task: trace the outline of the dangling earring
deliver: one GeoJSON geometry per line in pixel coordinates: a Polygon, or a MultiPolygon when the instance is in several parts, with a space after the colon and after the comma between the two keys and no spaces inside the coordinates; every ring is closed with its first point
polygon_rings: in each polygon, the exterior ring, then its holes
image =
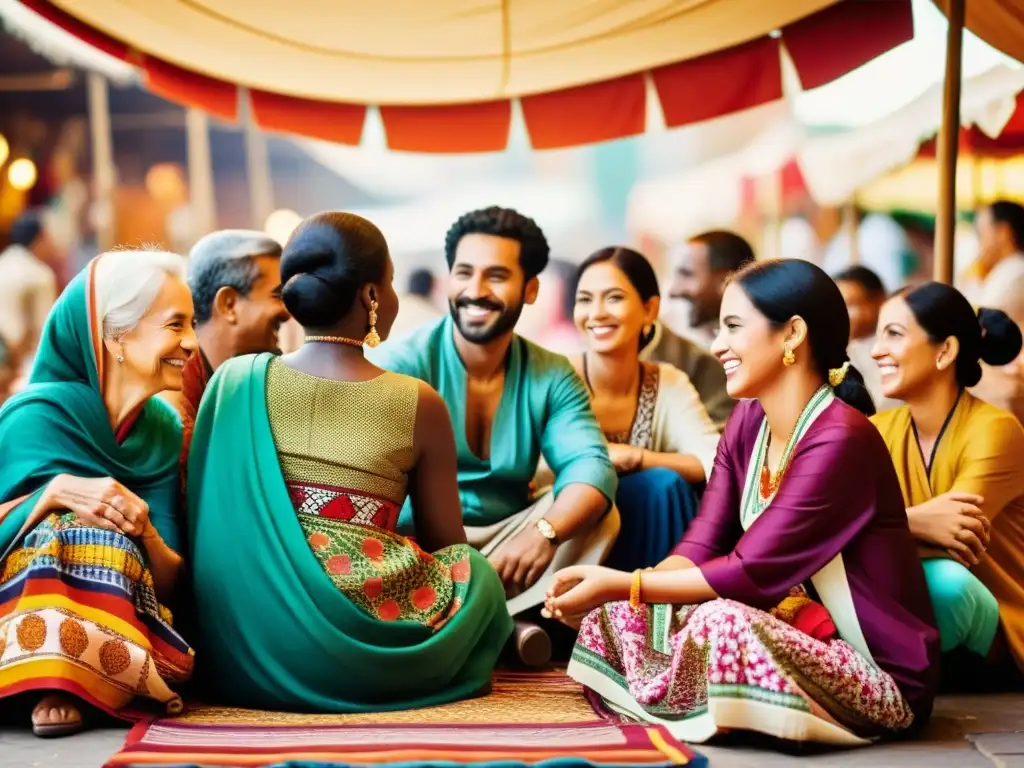
{"type": "Polygon", "coordinates": [[[120,346],[120,351],[116,359],[119,364],[121,364],[125,361],[124,354],[124,348],[122,343],[120,346]]]}
{"type": "Polygon", "coordinates": [[[795,363],[795,356],[792,350],[788,344],[783,344],[783,364],[788,367],[795,363]]]}
{"type": "Polygon", "coordinates": [[[375,328],[377,318],[378,301],[371,299],[368,320],[370,328],[364,339],[364,345],[372,348],[377,346],[382,342],[375,328]]]}

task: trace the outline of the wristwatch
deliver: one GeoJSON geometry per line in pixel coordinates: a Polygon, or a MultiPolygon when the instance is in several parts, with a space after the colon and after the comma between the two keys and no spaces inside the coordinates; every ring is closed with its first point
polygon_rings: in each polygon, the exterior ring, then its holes
{"type": "Polygon", "coordinates": [[[548,540],[553,545],[558,545],[557,531],[547,519],[542,517],[535,522],[535,526],[542,536],[548,540]]]}

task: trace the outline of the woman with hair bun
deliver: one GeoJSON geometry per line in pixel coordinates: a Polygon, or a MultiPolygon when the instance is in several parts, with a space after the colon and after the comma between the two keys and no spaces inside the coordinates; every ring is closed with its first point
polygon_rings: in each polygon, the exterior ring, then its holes
{"type": "Polygon", "coordinates": [[[982,378],[980,362],[998,366],[1014,360],[1022,349],[1022,332],[1002,311],[984,308],[976,313],[962,293],[947,285],[931,282],[895,295],[881,309],[877,342],[872,354],[879,367],[885,397],[903,400],[905,405],[873,417],[889,449],[899,476],[912,532],[922,545],[925,571],[945,652],[959,647],[994,660],[1004,648],[999,633],[1000,620],[1017,666],[1024,670],[1024,462],[1024,431],[1014,415],[974,398],[967,390],[982,378]]]}
{"type": "Polygon", "coordinates": [[[189,460],[188,500],[197,621],[206,658],[205,676],[223,700],[250,707],[327,712],[380,711],[436,705],[479,693],[489,686],[491,671],[512,629],[501,581],[485,558],[466,544],[457,486],[455,441],[446,405],[435,390],[415,379],[379,369],[364,358],[364,349],[385,339],[398,311],[392,263],[384,237],[371,222],[348,213],[323,213],[302,221],[285,247],[281,260],[282,298],[289,312],[305,329],[305,345],[280,359],[264,353],[225,362],[212,379],[198,412],[189,460]],[[406,496],[410,497],[418,531],[416,543],[393,532],[406,496]]]}
{"type": "Polygon", "coordinates": [[[652,340],[660,306],[660,292],[655,272],[644,255],[625,247],[610,247],[595,252],[582,262],[576,273],[574,321],[587,349],[582,356],[570,359],[587,386],[593,409],[609,444],[609,455],[620,477],[616,500],[623,527],[605,564],[628,570],[658,562],[668,554],[698,512],[695,490],[702,488],[710,473],[720,436],[687,375],[670,364],[641,362],[640,353],[652,340]]]}
{"type": "Polygon", "coordinates": [[[753,730],[784,739],[854,745],[924,725],[930,714],[937,680],[939,643],[924,577],[910,532],[896,474],[882,440],[860,409],[871,410],[860,379],[846,357],[850,320],[837,285],[819,268],[805,261],[759,261],[739,272],[723,293],[720,331],[711,349],[727,370],[729,395],[740,400],[720,441],[699,514],[671,555],[654,569],[629,573],[596,566],[576,566],[559,571],[544,608],[557,618],[586,612],[568,672],[618,711],[644,721],[662,723],[681,740],[702,742],[727,729],[753,730]]]}

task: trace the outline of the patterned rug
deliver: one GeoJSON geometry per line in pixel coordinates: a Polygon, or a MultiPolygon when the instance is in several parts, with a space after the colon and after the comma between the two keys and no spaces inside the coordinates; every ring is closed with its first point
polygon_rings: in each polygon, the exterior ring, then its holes
{"type": "Polygon", "coordinates": [[[486,764],[492,766],[614,766],[627,765],[707,767],[706,759],[675,739],[663,727],[613,722],[598,716],[581,693],[580,686],[559,672],[527,673],[496,672],[492,693],[485,697],[422,710],[370,715],[306,715],[192,705],[181,717],[141,723],[132,729],[122,750],[107,762],[106,768],[162,766],[312,766],[486,764]]]}

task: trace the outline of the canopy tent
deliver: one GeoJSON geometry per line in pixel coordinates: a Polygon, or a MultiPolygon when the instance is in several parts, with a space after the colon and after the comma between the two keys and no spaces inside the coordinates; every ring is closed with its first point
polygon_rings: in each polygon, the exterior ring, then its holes
{"type": "MultiPolygon", "coordinates": [[[[943,95],[943,84],[937,84],[912,102],[884,119],[849,132],[811,138],[797,153],[797,161],[812,197],[821,205],[841,205],[851,200],[859,188],[909,163],[922,151],[922,144],[929,143],[929,153],[935,153],[931,143],[941,127],[943,95]]],[[[981,75],[963,80],[960,102],[960,125],[967,129],[962,135],[961,151],[965,153],[991,146],[1013,122],[1024,120],[1024,109],[1017,111],[1024,89],[1024,69],[999,66],[981,75]]]]}
{"type": "MultiPolygon", "coordinates": [[[[883,182],[886,176],[921,156],[934,155],[934,140],[942,119],[943,85],[938,83],[884,119],[850,130],[834,132],[798,130],[793,114],[778,114],[777,122],[766,124],[758,136],[742,151],[703,164],[684,173],[638,184],[630,200],[630,221],[633,228],[672,240],[705,228],[728,224],[738,216],[744,194],[752,194],[754,178],[776,176],[777,192],[785,198],[807,191],[820,206],[841,206],[856,199],[874,209],[881,200],[891,200],[922,178],[932,178],[930,204],[922,208],[919,193],[914,199],[913,210],[935,210],[934,185],[938,175],[933,161],[929,177],[926,163],[918,165],[895,185],[883,182]]],[[[964,154],[999,155],[1001,146],[1010,151],[1024,149],[1024,68],[999,65],[980,75],[964,80],[960,105],[964,154]]],[[[957,181],[959,190],[976,190],[980,181],[971,174],[957,181]]]]}
{"type": "Polygon", "coordinates": [[[147,3],[118,0],[21,0],[28,7],[101,50],[138,68],[151,91],[225,119],[237,120],[243,98],[258,127],[349,144],[359,144],[368,105],[379,105],[390,149],[425,152],[479,152],[500,150],[507,146],[514,105],[521,110],[533,149],[552,149],[642,134],[647,126],[648,100],[656,101],[667,127],[688,125],[783,98],[782,53],[790,57],[805,89],[821,86],[914,36],[910,0],[790,0],[780,4],[757,0],[643,0],[627,4],[586,0],[446,0],[435,4],[380,0],[371,4],[349,0],[293,0],[287,3],[250,3],[239,0],[199,3],[181,0],[147,3]]]}
{"type": "MultiPolygon", "coordinates": [[[[1024,62],[1024,0],[971,0],[965,4],[964,27],[995,48],[1019,61],[1024,62]]],[[[936,5],[948,16],[953,0],[933,0],[936,5]]]]}

